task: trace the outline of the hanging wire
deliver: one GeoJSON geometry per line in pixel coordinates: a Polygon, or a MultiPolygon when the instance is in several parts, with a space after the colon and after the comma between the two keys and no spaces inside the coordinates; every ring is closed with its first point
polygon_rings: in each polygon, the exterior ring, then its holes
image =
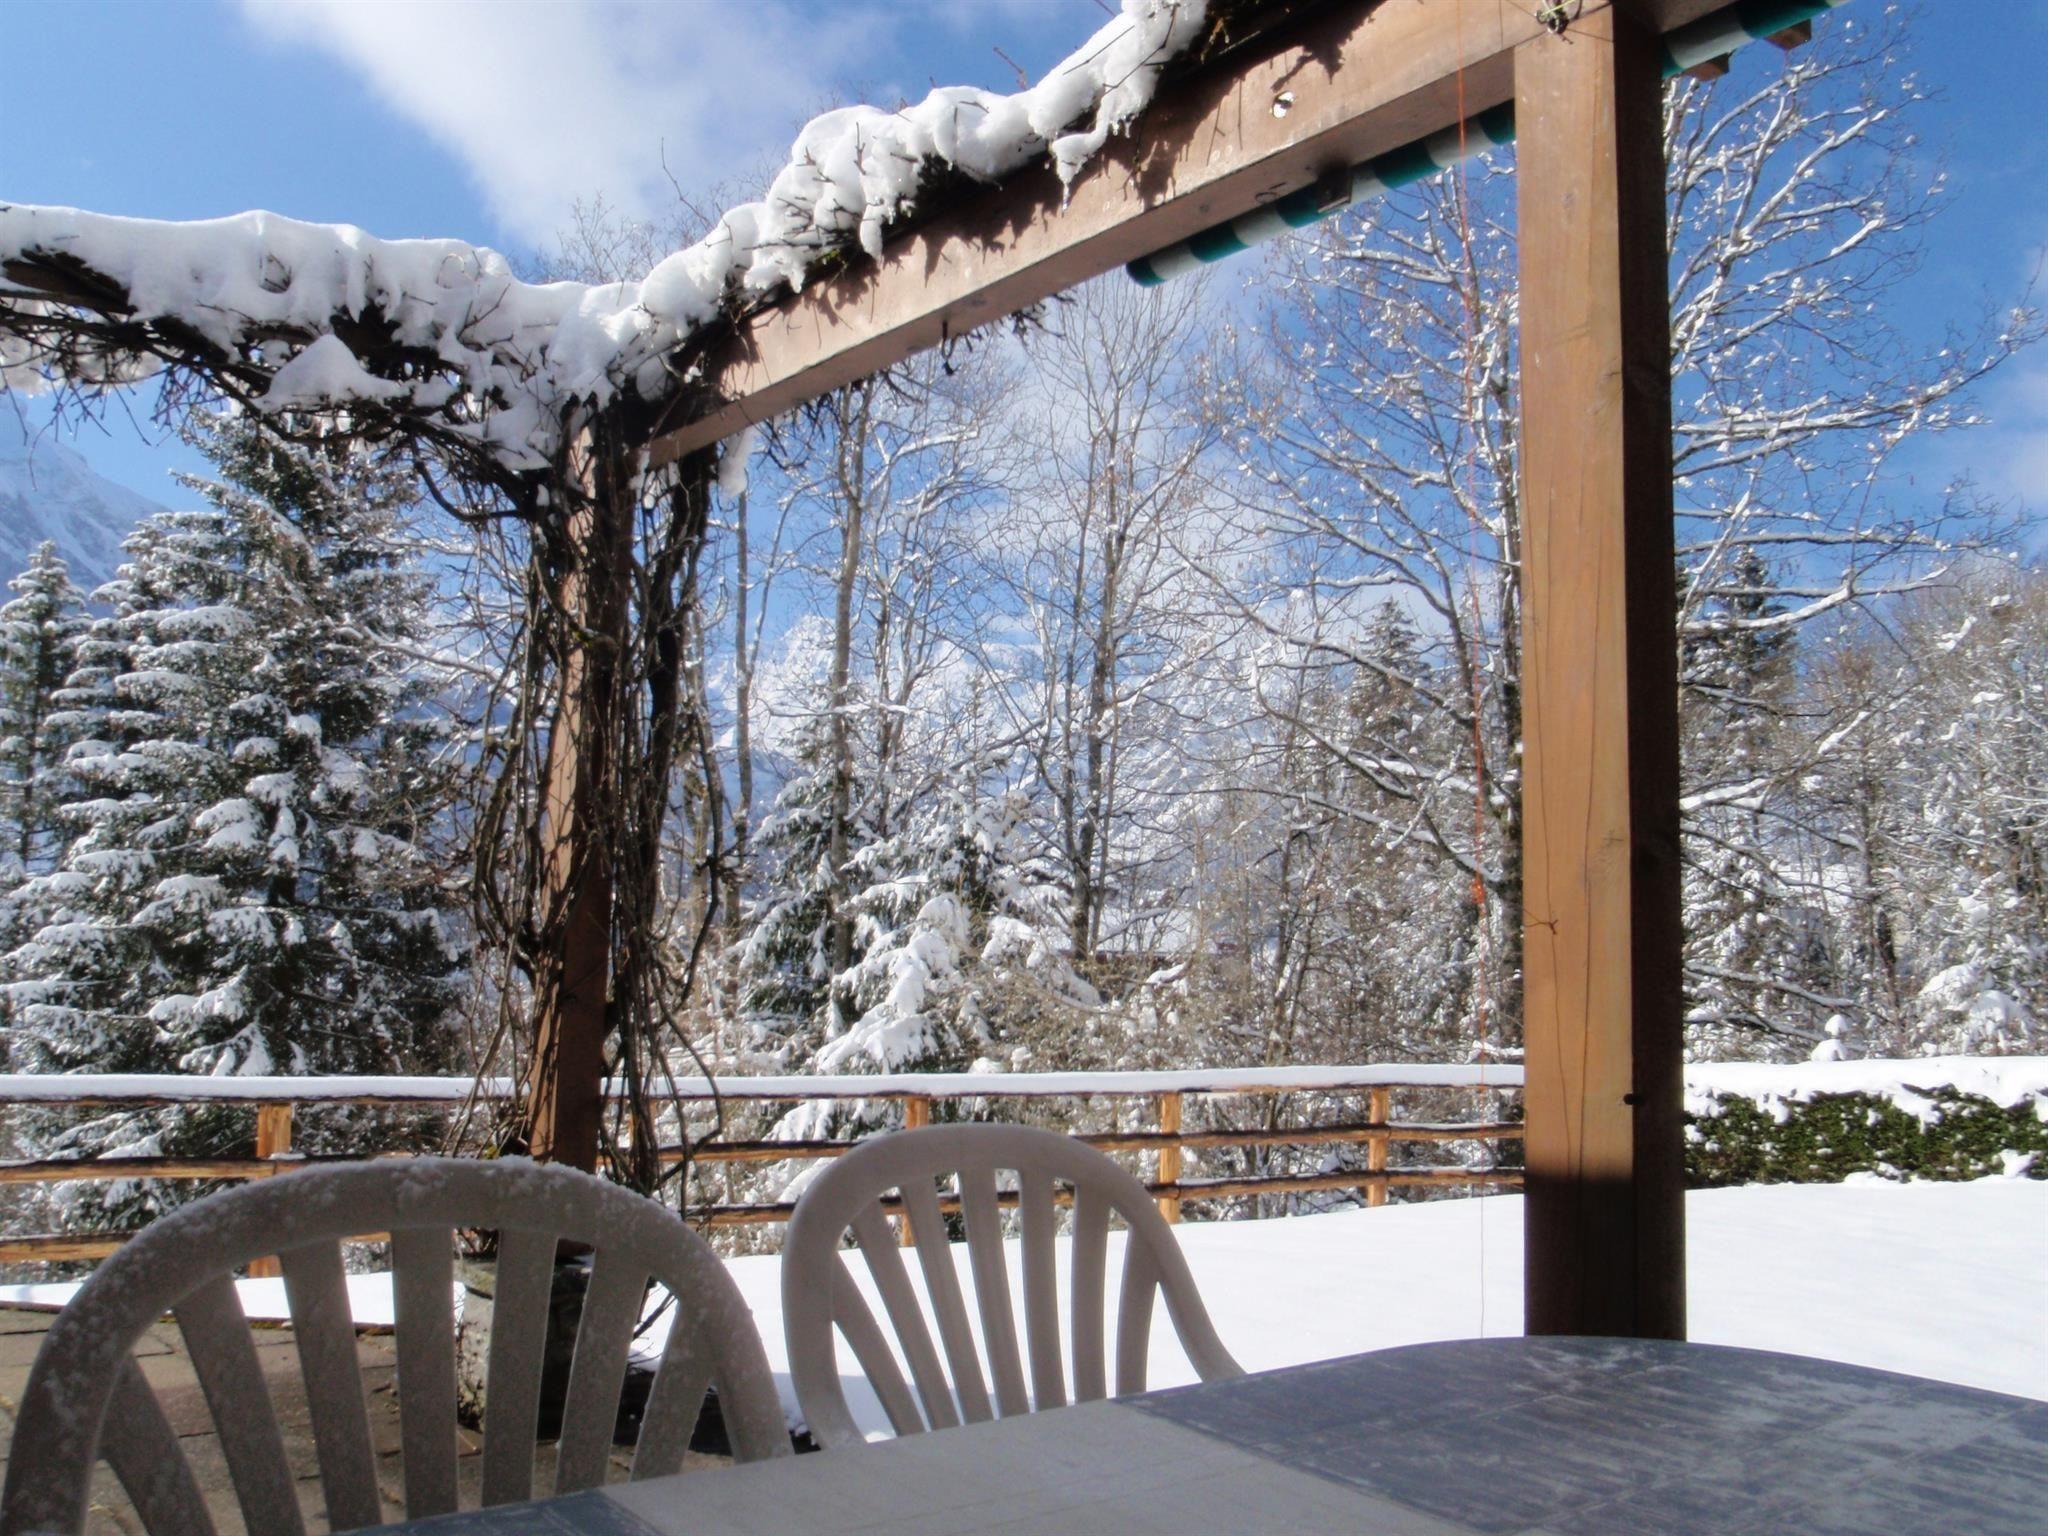
{"type": "MultiPolygon", "coordinates": [[[[1483,730],[1482,637],[1483,614],[1478,591],[1477,546],[1465,565],[1467,596],[1471,615],[1467,646],[1467,670],[1471,695],[1473,766],[1473,865],[1471,888],[1476,920],[1475,968],[1475,1022],[1481,1063],[1490,1057],[1490,909],[1484,871],[1487,762],[1483,730]]],[[[1458,0],[1453,12],[1459,61],[1456,76],[1459,155],[1454,168],[1453,199],[1461,251],[1468,279],[1461,289],[1465,328],[1461,388],[1469,431],[1465,459],[1465,493],[1467,517],[1483,538],[1485,529],[1477,509],[1479,433],[1475,413],[1480,407],[1473,372],[1480,331],[1479,273],[1473,253],[1468,184],[1469,145],[1462,20],[1464,0],[1458,0]]],[[[1479,1270],[1478,1283],[1478,1334],[1485,1337],[1487,1276],[1485,1198],[1478,1199],[1479,1270]]]]}

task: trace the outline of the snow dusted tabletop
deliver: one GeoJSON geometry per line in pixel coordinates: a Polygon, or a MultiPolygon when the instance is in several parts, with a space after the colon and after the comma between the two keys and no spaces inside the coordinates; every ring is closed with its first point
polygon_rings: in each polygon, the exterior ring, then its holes
{"type": "Polygon", "coordinates": [[[538,1530],[588,1536],[784,1536],[1056,1530],[1075,1536],[1160,1532],[1341,1530],[1421,1536],[1537,1536],[1657,1531],[1896,1535],[1942,1531],[2033,1536],[2048,1502],[2048,1404],[1793,1356],[1663,1341],[1500,1338],[1414,1346],[842,1450],[612,1487],[596,1494],[428,1521],[413,1529],[459,1536],[538,1530]]]}

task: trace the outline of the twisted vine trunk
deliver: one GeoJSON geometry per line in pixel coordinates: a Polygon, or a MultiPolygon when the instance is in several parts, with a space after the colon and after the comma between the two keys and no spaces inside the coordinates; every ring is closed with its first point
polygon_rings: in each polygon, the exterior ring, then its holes
{"type": "Polygon", "coordinates": [[[523,938],[533,996],[533,1036],[521,1139],[534,1158],[594,1170],[604,1156],[627,1184],[651,1193],[660,1183],[652,1089],[668,1068],[661,1037],[694,984],[697,952],[717,904],[723,807],[702,709],[697,561],[704,545],[715,456],[705,452],[680,463],[666,501],[644,507],[637,440],[602,423],[578,435],[565,463],[555,504],[568,512],[539,533],[537,581],[552,594],[535,641],[555,685],[526,851],[536,871],[523,938]],[[673,975],[666,944],[672,892],[664,886],[664,840],[674,834],[690,842],[699,917],[687,967],[673,975]],[[624,1130],[607,1140],[606,1076],[621,1078],[627,1105],[624,1130]],[[688,753],[702,777],[683,785],[683,806],[673,803],[688,753]]]}
{"type": "Polygon", "coordinates": [[[627,724],[622,671],[630,640],[633,494],[630,458],[587,432],[575,442],[564,477],[573,512],[550,541],[556,572],[555,674],[559,679],[537,809],[541,867],[533,930],[534,1041],[527,1082],[527,1147],[533,1157],[588,1170],[596,1168],[602,1130],[605,1053],[609,1034],[615,888],[614,847],[604,833],[620,738],[627,724]]]}

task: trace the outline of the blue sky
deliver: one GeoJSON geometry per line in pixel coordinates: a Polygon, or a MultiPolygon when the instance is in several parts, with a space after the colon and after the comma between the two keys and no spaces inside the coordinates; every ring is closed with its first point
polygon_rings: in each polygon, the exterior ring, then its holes
{"type": "MultiPolygon", "coordinates": [[[[599,193],[625,208],[655,208],[671,171],[691,194],[750,194],[807,116],[855,98],[888,104],[952,82],[1014,89],[1019,68],[1035,78],[1105,20],[1106,0],[6,0],[6,126],[0,130],[0,198],[163,218],[200,218],[260,207],[307,218],[355,223],[384,236],[451,235],[523,252],[544,245],[576,197],[599,193]]],[[[2048,244],[2048,142],[2038,133],[2038,68],[2048,53],[2048,4],[2041,0],[1926,0],[1909,60],[1944,96],[1922,119],[1923,148],[1950,168],[1953,204],[1928,230],[1927,266],[1919,290],[1929,325],[2016,293],[2048,244]]],[[[1927,473],[1971,469],[1986,486],[2048,506],[2048,356],[1998,382],[1984,398],[1995,425],[1928,456],[1927,473]]],[[[160,498],[174,451],[150,446],[123,422],[78,442],[104,473],[160,498]]],[[[1770,49],[1754,49],[1737,67],[1770,68],[1770,49]]],[[[1857,0],[1849,13],[1875,12],[1882,0],[1857,0]]]]}

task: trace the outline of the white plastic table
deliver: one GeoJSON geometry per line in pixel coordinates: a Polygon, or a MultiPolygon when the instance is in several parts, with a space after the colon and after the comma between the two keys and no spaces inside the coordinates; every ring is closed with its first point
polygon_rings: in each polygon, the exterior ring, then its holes
{"type": "Polygon", "coordinates": [[[2039,1536],[2048,1506],[2048,1404],[1799,1357],[1707,1346],[1605,1339],[1495,1339],[1403,1348],[833,1452],[704,1472],[406,1525],[421,1536],[854,1536],[958,1536],[1006,1533],[1358,1532],[1381,1536],[1658,1536],[1739,1536],[1973,1532],[1973,1536],[2039,1536]]]}

